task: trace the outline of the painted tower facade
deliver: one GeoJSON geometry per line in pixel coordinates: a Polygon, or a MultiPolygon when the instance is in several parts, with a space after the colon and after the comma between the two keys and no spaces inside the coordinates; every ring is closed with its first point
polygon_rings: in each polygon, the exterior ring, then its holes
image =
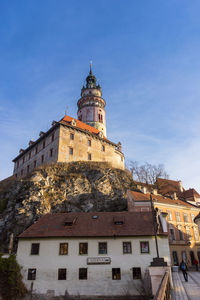
{"type": "Polygon", "coordinates": [[[100,85],[97,85],[96,81],[96,77],[93,75],[91,65],[90,66],[90,70],[89,74],[86,79],[86,86],[83,86],[82,90],[81,91],[81,97],[78,101],[77,106],[78,104],[78,119],[83,122],[88,124],[89,125],[94,127],[103,133],[103,134],[106,138],[106,126],[105,107],[106,103],[104,99],[102,97],[102,93],[100,85]]]}

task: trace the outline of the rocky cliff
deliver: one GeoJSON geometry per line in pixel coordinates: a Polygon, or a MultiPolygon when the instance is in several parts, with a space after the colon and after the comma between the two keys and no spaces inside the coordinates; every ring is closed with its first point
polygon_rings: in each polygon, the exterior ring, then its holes
{"type": "Polygon", "coordinates": [[[108,163],[76,162],[74,163],[63,163],[53,164],[42,167],[35,171],[28,177],[21,180],[16,180],[12,178],[6,181],[0,182],[0,251],[7,251],[10,234],[14,233],[14,251],[16,248],[16,244],[17,236],[40,217],[45,214],[51,212],[84,211],[121,211],[127,209],[126,196],[127,189],[134,189],[135,185],[130,175],[125,171],[111,168],[108,163]]]}

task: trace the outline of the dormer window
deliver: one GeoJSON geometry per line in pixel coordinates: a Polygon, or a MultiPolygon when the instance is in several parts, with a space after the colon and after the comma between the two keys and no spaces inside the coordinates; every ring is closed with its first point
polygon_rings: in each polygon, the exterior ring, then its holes
{"type": "Polygon", "coordinates": [[[113,220],[115,225],[122,225],[126,222],[125,221],[124,217],[119,217],[121,216],[117,217],[113,217],[115,218],[113,220]]]}
{"type": "Polygon", "coordinates": [[[64,225],[65,226],[67,227],[68,225],[69,227],[73,225],[75,223],[76,219],[77,218],[71,217],[69,216],[66,220],[65,218],[64,225]]]}

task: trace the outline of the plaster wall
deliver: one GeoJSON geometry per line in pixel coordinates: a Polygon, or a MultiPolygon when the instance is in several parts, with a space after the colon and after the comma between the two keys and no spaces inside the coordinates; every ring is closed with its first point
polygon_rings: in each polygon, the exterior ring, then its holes
{"type": "Polygon", "coordinates": [[[91,161],[102,162],[106,162],[111,163],[112,167],[117,168],[124,169],[124,158],[123,154],[115,149],[115,145],[109,143],[104,140],[81,131],[71,128],[64,126],[60,126],[60,136],[59,147],[58,162],[86,161],[88,161],[88,154],[91,154],[91,161]],[[71,132],[74,136],[73,140],[69,137],[71,132]],[[73,150],[73,154],[70,154],[70,148],[74,149],[73,150]],[[105,151],[101,150],[103,145],[105,147],[105,151]],[[91,146],[89,146],[89,139],[91,142],[91,146]]]}
{"type": "Polygon", "coordinates": [[[44,136],[39,143],[37,143],[28,151],[17,160],[14,165],[14,172],[13,172],[17,177],[18,178],[28,175],[28,173],[32,172],[33,170],[41,165],[48,163],[55,162],[58,160],[58,156],[59,134],[59,128],[57,127],[54,131],[50,132],[47,136],[44,136]],[[50,154],[50,150],[53,149],[52,153],[52,157],[50,154]],[[44,159],[42,163],[42,155],[44,155],[44,159]],[[52,135],[54,135],[54,139],[52,141],[52,135]],[[29,167],[29,172],[28,169],[28,165],[29,167]],[[44,143],[45,141],[45,145],[44,147],[44,143]],[[36,160],[36,164],[35,166],[35,162],[36,160]],[[23,173],[22,175],[22,171],[23,169],[23,173]],[[37,152],[36,150],[37,147],[37,152]]]}
{"type": "MultiPolygon", "coordinates": [[[[154,238],[147,236],[141,237],[111,238],[79,238],[59,238],[27,239],[20,239],[18,246],[17,257],[19,264],[23,267],[22,272],[25,284],[29,290],[33,281],[33,292],[40,294],[45,294],[51,290],[56,295],[64,295],[66,290],[71,295],[79,295],[92,296],[105,295],[109,296],[120,295],[136,295],[140,294],[141,280],[133,280],[132,275],[132,267],[140,267],[142,272],[142,277],[144,277],[144,273],[152,260],[156,256],[155,243],[154,238]],[[101,257],[111,257],[111,264],[87,265],[87,257],[101,257]],[[150,254],[140,254],[140,241],[149,241],[150,254]],[[107,255],[98,255],[98,242],[107,242],[107,246],[108,250],[107,255]],[[88,255],[79,255],[79,242],[88,242],[88,255]],[[30,255],[31,243],[40,242],[40,250],[39,255],[30,255]],[[28,268],[37,268],[36,279],[34,281],[27,280],[27,273],[28,268]],[[132,242],[132,254],[123,254],[122,242],[132,242]],[[78,277],[79,268],[88,268],[88,280],[79,280],[78,277]],[[68,242],[68,255],[59,255],[59,243],[68,242]],[[67,280],[58,280],[58,268],[67,268],[67,280]],[[112,268],[121,268],[121,280],[112,280],[112,268]]],[[[160,254],[170,265],[168,240],[167,237],[158,237],[158,242],[160,254]]]]}

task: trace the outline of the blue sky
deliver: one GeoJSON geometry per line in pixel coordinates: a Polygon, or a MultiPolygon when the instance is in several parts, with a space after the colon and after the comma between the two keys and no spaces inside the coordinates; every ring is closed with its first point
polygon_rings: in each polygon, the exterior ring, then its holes
{"type": "Polygon", "coordinates": [[[79,98],[81,88],[89,70],[89,61],[93,60],[93,70],[102,87],[104,97],[107,103],[106,110],[108,137],[115,142],[121,141],[126,159],[155,164],[163,163],[171,178],[181,180],[186,188],[193,187],[200,190],[200,38],[200,1],[174,0],[163,1],[149,0],[100,0],[69,1],[63,0],[0,1],[0,131],[1,143],[0,180],[10,175],[13,167],[12,160],[17,154],[20,148],[26,148],[30,139],[37,139],[39,132],[47,130],[53,120],[58,120],[64,115],[66,108],[69,115],[76,117],[77,108],[76,103],[79,98]]]}

